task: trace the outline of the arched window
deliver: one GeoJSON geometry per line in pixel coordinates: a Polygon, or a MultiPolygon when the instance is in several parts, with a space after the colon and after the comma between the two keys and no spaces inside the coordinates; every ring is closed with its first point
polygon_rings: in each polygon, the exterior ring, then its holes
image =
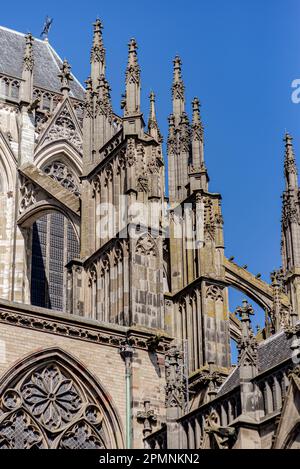
{"type": "Polygon", "coordinates": [[[69,220],[63,215],[57,211],[39,218],[32,226],[32,243],[31,266],[31,303],[34,305],[62,311],[65,310],[66,302],[66,290],[67,274],[65,266],[71,259],[79,257],[79,244],[73,227],[69,220]]]}
{"type": "Polygon", "coordinates": [[[58,349],[54,351],[50,349],[34,354],[18,363],[4,377],[0,385],[0,449],[98,449],[122,447],[122,430],[119,423],[119,418],[112,404],[111,398],[97,381],[87,372],[86,368],[71,356],[58,349]]]}

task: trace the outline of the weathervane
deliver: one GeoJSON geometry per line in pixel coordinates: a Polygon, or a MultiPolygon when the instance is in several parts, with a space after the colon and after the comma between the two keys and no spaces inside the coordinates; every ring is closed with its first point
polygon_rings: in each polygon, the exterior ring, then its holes
{"type": "Polygon", "coordinates": [[[44,40],[48,40],[48,34],[53,21],[53,18],[51,18],[47,15],[45,20],[42,33],[40,35],[44,40]]]}

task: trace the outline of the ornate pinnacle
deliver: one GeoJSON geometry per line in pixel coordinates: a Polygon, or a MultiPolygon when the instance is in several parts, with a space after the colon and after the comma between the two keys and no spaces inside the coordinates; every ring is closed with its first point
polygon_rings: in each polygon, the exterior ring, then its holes
{"type": "Polygon", "coordinates": [[[99,18],[97,18],[95,22],[94,24],[93,22],[94,30],[93,39],[93,43],[91,51],[91,57],[90,59],[91,63],[96,62],[104,62],[105,56],[105,50],[103,45],[102,34],[103,25],[99,18]]]}
{"type": "Polygon", "coordinates": [[[235,313],[235,314],[239,314],[241,318],[241,321],[244,322],[250,323],[250,315],[254,315],[254,311],[251,305],[247,303],[249,302],[246,299],[242,301],[242,308],[241,306],[236,308],[235,313]]]}
{"type": "Polygon", "coordinates": [[[174,83],[182,80],[181,75],[181,67],[182,63],[180,58],[178,55],[174,58],[173,62],[174,68],[174,83]]]}
{"type": "Polygon", "coordinates": [[[60,78],[61,82],[61,92],[64,94],[68,95],[68,93],[70,89],[69,83],[74,80],[73,79],[71,73],[71,67],[66,59],[63,62],[61,69],[61,73],[57,76],[60,78]]]}
{"type": "Polygon", "coordinates": [[[29,33],[25,36],[25,40],[26,42],[24,56],[23,60],[24,66],[24,70],[31,71],[33,70],[34,63],[33,52],[33,41],[34,41],[33,37],[31,33],[29,33]]]}
{"type": "Polygon", "coordinates": [[[175,117],[175,121],[176,127],[179,123],[181,115],[184,111],[185,100],[184,95],[184,84],[181,75],[181,59],[177,55],[173,62],[174,67],[173,72],[173,83],[172,87],[173,107],[173,113],[175,117]]]}
{"type": "Polygon", "coordinates": [[[93,88],[92,81],[91,77],[88,77],[86,81],[85,79],[86,89],[86,91],[84,107],[84,116],[89,118],[93,118],[94,114],[93,107],[93,88]]]}
{"type": "Polygon", "coordinates": [[[295,159],[293,145],[293,139],[289,133],[286,133],[284,137],[285,145],[284,171],[285,175],[286,185],[286,190],[298,190],[298,179],[297,175],[298,173],[296,164],[295,159]]]}
{"type": "Polygon", "coordinates": [[[112,109],[110,99],[110,88],[108,83],[106,79],[105,78],[104,74],[101,74],[99,80],[97,101],[96,110],[96,114],[103,115],[107,117],[111,117],[112,109]]]}
{"type": "Polygon", "coordinates": [[[192,102],[192,111],[193,115],[192,116],[192,136],[194,140],[199,140],[203,141],[203,126],[201,121],[200,112],[200,105],[199,98],[195,97],[192,102]]]}
{"type": "Polygon", "coordinates": [[[148,130],[151,136],[158,141],[160,141],[161,137],[158,127],[156,116],[155,103],[155,94],[152,90],[149,97],[150,101],[150,110],[148,122],[148,130]]]}
{"type": "Polygon", "coordinates": [[[126,70],[126,87],[125,100],[123,100],[122,107],[124,107],[124,112],[125,116],[127,116],[135,114],[140,113],[140,68],[138,64],[137,57],[137,44],[135,39],[130,39],[128,46],[128,62],[126,70]]]}
{"type": "Polygon", "coordinates": [[[140,70],[137,59],[137,45],[136,40],[133,38],[129,41],[128,46],[129,50],[128,55],[128,62],[126,74],[126,80],[128,84],[131,81],[136,81],[134,82],[139,83],[140,77],[140,70]]]}
{"type": "Polygon", "coordinates": [[[242,334],[240,338],[238,343],[239,357],[239,364],[251,364],[256,366],[257,362],[257,347],[258,345],[253,333],[251,326],[250,315],[254,315],[254,311],[251,305],[246,301],[248,300],[243,300],[242,305],[244,306],[236,308],[235,313],[240,315],[242,324],[242,334]]]}
{"type": "Polygon", "coordinates": [[[128,64],[131,65],[135,65],[137,62],[137,44],[135,39],[133,38],[131,38],[128,44],[129,51],[128,64]]]}
{"type": "Polygon", "coordinates": [[[285,144],[285,164],[284,162],[285,171],[291,173],[297,174],[297,170],[295,162],[294,152],[293,147],[293,142],[292,144],[293,139],[291,135],[287,133],[286,133],[284,138],[285,144]]]}
{"type": "Polygon", "coordinates": [[[92,92],[92,82],[91,77],[88,77],[85,81],[87,94],[88,93],[92,92]]]}
{"type": "MultiPolygon", "coordinates": [[[[175,143],[175,118],[173,114],[171,114],[168,119],[169,125],[168,144],[168,153],[169,151],[171,152],[175,143]]],[[[175,151],[175,148],[174,149],[175,151]]]]}

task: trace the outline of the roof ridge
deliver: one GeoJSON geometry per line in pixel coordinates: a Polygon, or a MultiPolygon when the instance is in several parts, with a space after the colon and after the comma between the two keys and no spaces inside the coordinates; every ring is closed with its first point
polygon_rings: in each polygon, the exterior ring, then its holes
{"type": "MultiPolygon", "coordinates": [[[[20,36],[25,37],[27,33],[23,33],[19,31],[17,31],[13,29],[0,25],[0,29],[16,34],[20,36]]],[[[39,43],[47,44],[47,41],[45,41],[41,39],[34,36],[33,35],[34,40],[41,42],[39,43]]]]}
{"type": "MultiPolygon", "coordinates": [[[[50,43],[48,43],[48,47],[50,51],[51,55],[51,56],[57,67],[60,72],[60,69],[56,60],[55,59],[55,55],[56,55],[58,59],[62,64],[63,62],[63,60],[58,53],[50,43]]],[[[85,93],[85,89],[84,87],[74,74],[71,71],[71,74],[73,78],[80,86],[85,93]]]]}

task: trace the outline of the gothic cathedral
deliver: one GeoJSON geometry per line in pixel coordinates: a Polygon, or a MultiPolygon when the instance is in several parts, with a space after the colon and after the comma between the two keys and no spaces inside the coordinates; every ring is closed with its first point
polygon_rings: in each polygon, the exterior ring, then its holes
{"type": "Polygon", "coordinates": [[[166,193],[162,137],[157,123],[154,92],[150,93],[149,118],[145,125],[140,103],[141,80],[136,40],[130,39],[121,116],[114,113],[111,103],[101,22],[95,20],[90,59],[90,75],[84,88],[74,76],[67,60],[62,61],[48,42],[0,26],[0,449],[59,448],[156,448],[196,449],[219,448],[300,448],[300,205],[297,172],[291,135],[286,134],[284,169],[286,187],[283,194],[282,223],[282,267],[272,273],[270,285],[224,256],[221,194],[209,192],[209,179],[204,157],[204,134],[198,99],[194,98],[191,109],[186,108],[181,59],[175,56],[172,90],[172,111],[167,142],[168,188],[166,193]],[[251,326],[252,305],[246,300],[233,313],[229,310],[228,287],[237,288],[265,311],[265,327],[256,333],[251,326]],[[230,341],[237,343],[238,365],[232,365],[230,341]]]}

